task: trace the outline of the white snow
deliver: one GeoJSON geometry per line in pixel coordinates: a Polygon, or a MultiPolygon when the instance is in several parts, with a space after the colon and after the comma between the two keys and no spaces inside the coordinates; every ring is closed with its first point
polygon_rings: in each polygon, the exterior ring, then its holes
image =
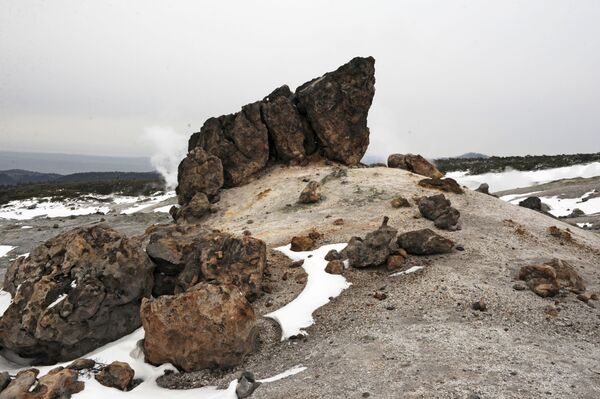
{"type": "Polygon", "coordinates": [[[64,294],[59,295],[59,297],[49,305],[48,305],[47,309],[51,309],[67,297],[67,294],[66,294],[62,293],[64,294]]]}
{"type": "Polygon", "coordinates": [[[174,191],[170,191],[160,195],[155,195],[148,198],[137,204],[132,207],[127,208],[121,211],[121,214],[132,214],[157,204],[166,200],[172,198],[176,195],[174,191]]]}
{"type": "Polygon", "coordinates": [[[519,188],[527,187],[562,179],[581,177],[586,178],[600,176],[600,162],[593,163],[533,171],[526,171],[508,170],[498,173],[489,173],[478,175],[467,175],[466,171],[449,172],[446,176],[454,179],[462,185],[464,185],[471,189],[475,189],[482,183],[488,183],[490,192],[494,192],[519,188]]]}
{"type": "Polygon", "coordinates": [[[156,208],[152,211],[157,212],[169,213],[169,211],[173,205],[167,205],[165,206],[156,208]]]}
{"type": "MultiPolygon", "coordinates": [[[[582,200],[596,191],[592,190],[577,198],[560,198],[557,196],[545,196],[539,197],[542,202],[550,207],[549,213],[557,217],[563,216],[567,216],[576,208],[580,209],[587,215],[591,215],[596,213],[600,213],[600,197],[592,198],[585,201],[582,200]]],[[[519,202],[528,197],[536,194],[535,191],[534,193],[510,195],[503,196],[499,199],[518,205],[519,202]]]]}
{"type": "Polygon", "coordinates": [[[336,297],[351,284],[341,275],[335,275],[325,272],[325,268],[328,262],[324,258],[327,253],[333,249],[340,251],[348,244],[344,243],[323,246],[313,251],[295,252],[290,249],[291,245],[275,248],[294,261],[304,260],[303,267],[308,276],[305,288],[295,299],[283,307],[264,316],[274,319],[280,324],[282,332],[282,340],[301,334],[306,335],[305,329],[315,323],[311,313],[320,307],[328,303],[330,297],[336,297]]]}
{"type": "Polygon", "coordinates": [[[418,271],[424,268],[423,266],[413,266],[408,269],[404,271],[402,271],[395,273],[391,274],[390,277],[399,276],[410,274],[418,271]]]}
{"type": "Polygon", "coordinates": [[[65,217],[73,215],[86,215],[98,212],[107,213],[110,209],[109,207],[89,200],[58,202],[54,201],[40,201],[40,199],[34,198],[27,200],[19,200],[11,201],[0,209],[0,219],[5,219],[28,220],[36,217],[43,216],[52,218],[57,217],[65,217]],[[32,209],[27,209],[34,206],[36,206],[32,209]]]}
{"type": "Polygon", "coordinates": [[[16,248],[16,247],[8,245],[0,245],[0,257],[4,257],[5,256],[11,251],[16,248]]]}
{"type": "Polygon", "coordinates": [[[587,222],[585,223],[576,223],[578,227],[583,228],[587,227],[590,228],[592,227],[592,223],[587,223],[587,222]]]}
{"type": "Polygon", "coordinates": [[[24,225],[26,226],[22,226],[21,229],[30,229],[34,227],[32,226],[24,225]]]}
{"type": "MultiPolygon", "coordinates": [[[[215,386],[184,390],[170,390],[159,387],[155,382],[156,378],[164,374],[164,370],[176,370],[172,365],[166,364],[157,367],[144,362],[142,351],[138,350],[137,342],[144,337],[144,330],[141,328],[118,340],[99,348],[83,357],[90,358],[103,363],[110,363],[114,361],[125,361],[135,370],[135,378],[140,378],[144,381],[132,391],[125,392],[103,386],[93,378],[80,377],[85,383],[85,389],[72,397],[76,399],[95,399],[107,397],[114,399],[160,399],[164,398],[175,399],[238,399],[234,391],[238,382],[234,379],[225,390],[217,390],[215,386]]],[[[305,370],[307,368],[299,365],[274,376],[259,381],[265,383],[271,382],[294,375],[305,370]]],[[[20,369],[29,368],[17,365],[0,356],[0,370],[5,370],[12,374],[16,374],[20,369]]],[[[0,289],[0,317],[11,303],[11,294],[0,289]]],[[[50,366],[36,366],[40,371],[40,375],[44,375],[57,365],[50,366]]],[[[67,366],[70,362],[58,364],[58,366],[67,366]]]]}

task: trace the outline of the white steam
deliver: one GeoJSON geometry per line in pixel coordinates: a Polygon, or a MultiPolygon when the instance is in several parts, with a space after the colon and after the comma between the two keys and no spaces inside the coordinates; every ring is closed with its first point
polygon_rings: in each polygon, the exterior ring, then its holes
{"type": "Polygon", "coordinates": [[[166,189],[171,190],[177,186],[177,174],[178,166],[182,159],[186,156],[187,150],[187,136],[177,132],[171,127],[149,127],[144,129],[144,140],[154,146],[151,162],[154,167],[163,177],[166,183],[166,189]]]}

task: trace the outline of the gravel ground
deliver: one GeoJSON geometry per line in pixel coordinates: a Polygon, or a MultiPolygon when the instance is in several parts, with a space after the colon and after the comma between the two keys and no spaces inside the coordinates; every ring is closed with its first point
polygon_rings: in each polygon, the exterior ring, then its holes
{"type": "MultiPolygon", "coordinates": [[[[546,300],[527,290],[515,291],[516,273],[521,266],[557,257],[571,262],[587,282],[589,292],[600,292],[600,238],[591,232],[569,226],[563,222],[477,192],[467,191],[465,195],[447,194],[453,205],[462,212],[462,231],[440,233],[466,248],[446,255],[408,258],[407,266],[424,265],[422,272],[393,278],[385,269],[349,270],[344,275],[353,285],[314,314],[316,322],[305,338],[281,342],[277,324],[262,318],[260,346],[237,370],[217,376],[194,373],[165,377],[165,384],[182,388],[233,379],[243,370],[253,371],[258,378],[265,378],[300,364],[308,368],[300,374],[258,387],[252,398],[542,398],[600,398],[600,302],[584,303],[568,292],[546,300]],[[565,243],[548,234],[547,227],[571,228],[574,241],[565,243]],[[487,311],[473,311],[472,302],[485,300],[487,311]],[[388,297],[382,301],[373,297],[374,292],[384,292],[388,297]]],[[[248,229],[272,248],[288,243],[293,236],[317,229],[323,236],[318,245],[348,241],[352,235],[363,235],[379,226],[384,215],[391,217],[389,224],[402,232],[420,228],[434,228],[432,222],[419,217],[412,198],[437,192],[416,186],[420,177],[404,171],[385,168],[340,169],[330,166],[274,168],[246,186],[223,191],[218,213],[212,214],[203,224],[238,234],[248,229]],[[323,180],[323,201],[312,206],[295,204],[298,196],[308,179],[323,180]],[[393,209],[388,202],[396,195],[402,195],[412,202],[413,207],[393,209]],[[344,225],[333,225],[337,218],[344,218],[344,225]]],[[[290,268],[291,261],[282,255],[269,250],[269,290],[254,303],[259,314],[265,314],[290,301],[302,289],[300,269],[290,268]]],[[[0,227],[0,241],[4,244],[44,240],[58,231],[47,227],[39,232],[0,227]]],[[[119,216],[106,220],[118,229],[136,234],[155,221],[156,215],[119,216]]],[[[80,217],[74,222],[96,223],[96,219],[80,217]]]]}

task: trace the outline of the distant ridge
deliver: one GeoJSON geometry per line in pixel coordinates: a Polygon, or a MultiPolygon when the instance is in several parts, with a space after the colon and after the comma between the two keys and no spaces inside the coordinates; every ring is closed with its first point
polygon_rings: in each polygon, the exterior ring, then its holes
{"type": "Polygon", "coordinates": [[[61,183],[103,182],[125,180],[129,181],[146,180],[158,180],[161,176],[156,172],[87,172],[64,175],[53,173],[43,173],[18,169],[0,171],[0,186],[10,186],[23,184],[56,182],[61,183]]]}
{"type": "Polygon", "coordinates": [[[481,153],[473,152],[467,152],[457,157],[457,158],[468,159],[485,159],[490,158],[489,156],[481,153]]]}

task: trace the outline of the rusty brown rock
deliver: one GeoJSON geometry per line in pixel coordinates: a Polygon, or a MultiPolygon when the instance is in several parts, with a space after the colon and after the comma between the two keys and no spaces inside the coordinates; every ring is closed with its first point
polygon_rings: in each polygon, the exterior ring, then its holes
{"type": "Polygon", "coordinates": [[[391,168],[397,168],[407,170],[413,173],[436,179],[440,179],[444,175],[436,167],[420,155],[408,154],[393,154],[388,157],[387,165],[391,168]]]}
{"type": "Polygon", "coordinates": [[[392,251],[390,245],[392,243],[397,233],[397,230],[387,225],[389,218],[385,217],[380,227],[376,230],[367,234],[364,239],[357,237],[352,237],[347,245],[341,252],[342,258],[349,260],[349,266],[356,268],[362,268],[383,265],[392,251]]]}
{"type": "Polygon", "coordinates": [[[437,189],[442,191],[449,192],[457,194],[463,194],[464,190],[460,186],[455,180],[451,178],[438,179],[430,178],[420,180],[418,184],[422,187],[433,189],[437,189]]]}
{"type": "Polygon", "coordinates": [[[223,166],[221,161],[218,157],[208,154],[203,148],[192,148],[185,158],[183,159],[178,168],[178,185],[176,191],[180,205],[185,205],[198,193],[204,193],[209,199],[217,195],[219,190],[224,184],[224,179],[223,166]]]}
{"type": "Polygon", "coordinates": [[[399,196],[391,200],[391,205],[393,208],[410,207],[410,205],[409,201],[405,198],[401,196],[399,196]]]}
{"type": "Polygon", "coordinates": [[[101,384],[105,386],[115,388],[124,391],[129,391],[134,378],[135,372],[126,362],[114,361],[103,368],[99,373],[95,375],[95,379],[101,384]]]}
{"type": "Polygon", "coordinates": [[[237,286],[229,284],[216,285],[200,283],[183,293],[172,296],[163,296],[156,299],[144,300],[141,310],[142,321],[145,330],[144,349],[146,361],[156,365],[170,363],[185,371],[193,371],[205,369],[234,367],[241,363],[244,357],[254,349],[257,331],[255,312],[237,286]]]}
{"type": "Polygon", "coordinates": [[[298,252],[303,251],[309,251],[315,248],[315,243],[313,239],[308,236],[296,236],[292,238],[291,243],[291,250],[294,251],[298,252]]]}
{"type": "Polygon", "coordinates": [[[325,271],[330,274],[343,274],[344,269],[344,265],[342,261],[340,260],[332,260],[328,262],[326,266],[325,271]]]}
{"type": "Polygon", "coordinates": [[[61,367],[57,367],[49,372],[38,380],[36,385],[36,378],[39,373],[38,369],[29,369],[19,372],[6,388],[0,394],[0,399],[68,399],[74,394],[82,391],[85,386],[84,382],[78,381],[78,375],[75,370],[67,369],[61,367]]]}
{"type": "Polygon", "coordinates": [[[320,183],[316,181],[310,181],[307,185],[302,191],[299,197],[299,202],[305,204],[311,204],[320,201],[321,197],[320,183]]]}
{"type": "Polygon", "coordinates": [[[394,271],[400,269],[403,265],[405,261],[405,256],[399,255],[390,255],[387,260],[386,263],[386,269],[389,271],[394,271]]]}
{"type": "Polygon", "coordinates": [[[89,369],[91,369],[95,367],[96,363],[93,359],[81,358],[75,360],[68,365],[67,368],[78,371],[89,369]]]}
{"type": "Polygon", "coordinates": [[[436,233],[429,229],[423,229],[421,230],[411,231],[398,235],[396,243],[399,247],[404,249],[408,254],[421,255],[429,255],[447,253],[451,251],[454,245],[454,242],[436,233]]]}

